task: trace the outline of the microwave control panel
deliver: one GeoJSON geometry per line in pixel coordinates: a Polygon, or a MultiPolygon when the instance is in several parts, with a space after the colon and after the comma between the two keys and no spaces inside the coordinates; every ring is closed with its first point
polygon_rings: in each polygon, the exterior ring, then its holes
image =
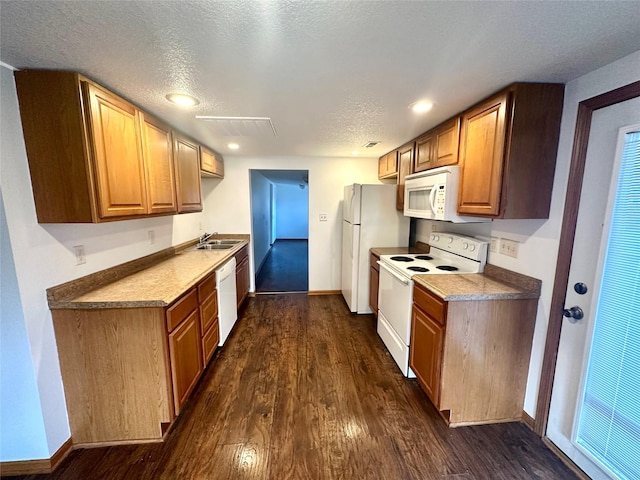
{"type": "Polygon", "coordinates": [[[443,216],[445,212],[445,185],[438,185],[436,191],[434,198],[434,202],[433,206],[436,217],[443,216]]]}

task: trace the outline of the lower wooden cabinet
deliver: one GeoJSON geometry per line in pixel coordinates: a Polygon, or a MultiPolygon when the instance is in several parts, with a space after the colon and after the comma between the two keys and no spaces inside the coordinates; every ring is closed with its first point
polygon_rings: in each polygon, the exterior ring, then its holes
{"type": "Polygon", "coordinates": [[[217,347],[219,335],[217,293],[214,272],[167,307],[70,309],[53,309],[52,315],[71,430],[74,445],[119,444],[160,440],[185,404],[217,347]]]}
{"type": "Polygon", "coordinates": [[[379,266],[377,262],[380,258],[372,253],[370,255],[370,277],[369,302],[373,315],[377,317],[378,311],[379,283],[379,266]]]}
{"type": "Polygon", "coordinates": [[[194,310],[174,331],[169,334],[169,346],[174,402],[176,415],[179,413],[197,382],[203,369],[201,340],[198,310],[194,310]]]}
{"type": "Polygon", "coordinates": [[[410,366],[422,388],[450,426],[516,421],[522,418],[523,406],[538,299],[469,300],[445,302],[416,282],[414,289],[414,298],[410,347],[410,366]]]}
{"type": "Polygon", "coordinates": [[[248,251],[248,245],[240,250],[236,255],[236,284],[237,306],[239,310],[248,295],[250,287],[250,275],[248,251]]]}

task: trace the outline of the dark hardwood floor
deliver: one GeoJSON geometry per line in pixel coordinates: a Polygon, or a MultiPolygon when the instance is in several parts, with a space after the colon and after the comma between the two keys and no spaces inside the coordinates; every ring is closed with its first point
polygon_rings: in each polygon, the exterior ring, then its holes
{"type": "Polygon", "coordinates": [[[291,292],[308,292],[308,240],[304,240],[276,240],[272,246],[259,274],[256,279],[256,293],[291,292]]]}
{"type": "Polygon", "coordinates": [[[218,352],[201,380],[193,396],[164,443],[90,449],[73,451],[53,475],[22,477],[30,479],[98,480],[131,479],[346,479],[458,479],[572,479],[576,478],[525,425],[516,423],[448,429],[415,381],[404,379],[376,334],[373,316],[351,316],[341,296],[310,296],[294,294],[252,297],[224,348],[218,352]]]}

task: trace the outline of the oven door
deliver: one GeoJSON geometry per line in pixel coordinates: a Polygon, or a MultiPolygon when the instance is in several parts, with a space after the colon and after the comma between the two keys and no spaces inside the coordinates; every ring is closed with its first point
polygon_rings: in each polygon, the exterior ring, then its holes
{"type": "Polygon", "coordinates": [[[411,325],[411,314],[413,287],[413,280],[398,273],[382,262],[379,262],[380,266],[379,287],[379,310],[385,317],[400,339],[409,346],[411,325]]]}

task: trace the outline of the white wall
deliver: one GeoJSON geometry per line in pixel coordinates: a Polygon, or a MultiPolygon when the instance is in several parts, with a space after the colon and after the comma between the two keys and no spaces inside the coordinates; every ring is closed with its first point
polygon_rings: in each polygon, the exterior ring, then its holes
{"type": "MultiPolygon", "coordinates": [[[[37,223],[13,77],[9,69],[0,66],[1,117],[0,132],[0,190],[3,199],[22,312],[15,308],[8,313],[11,317],[8,323],[18,329],[23,325],[29,342],[30,358],[12,358],[10,365],[26,362],[31,365],[35,376],[38,395],[37,408],[33,405],[31,415],[35,422],[40,417],[46,436],[47,455],[39,453],[37,458],[49,458],[70,436],[53,327],[46,299],[46,288],[155,252],[198,236],[201,225],[205,226],[205,215],[200,213],[97,224],[57,224],[41,225],[37,223]],[[73,249],[74,245],[85,245],[86,264],[76,267],[73,249]],[[155,230],[155,242],[152,246],[148,239],[148,230],[155,230]]],[[[2,438],[17,439],[11,451],[0,451],[0,461],[35,459],[31,444],[22,438],[19,425],[2,424],[2,438]]],[[[11,405],[17,402],[9,393],[19,385],[5,384],[4,376],[0,401],[11,405]]],[[[209,183],[203,185],[203,195],[207,195],[217,184],[209,183]]],[[[32,400],[26,392],[23,400],[32,404],[32,400]]]]}
{"type": "MultiPolygon", "coordinates": [[[[251,233],[249,171],[253,169],[309,170],[309,291],[327,290],[340,290],[341,246],[341,206],[344,185],[351,183],[380,183],[377,178],[377,159],[373,158],[259,157],[254,158],[236,157],[225,157],[225,179],[205,198],[206,221],[215,224],[211,229],[224,233],[251,233]],[[328,222],[318,222],[319,213],[328,213],[328,222]]],[[[255,266],[251,258],[252,280],[255,266]]]]}
{"type": "Polygon", "coordinates": [[[254,262],[258,270],[271,248],[270,240],[271,226],[270,206],[271,200],[270,192],[273,184],[259,172],[252,170],[250,187],[251,191],[252,225],[252,234],[254,262]]]}
{"type": "Polygon", "coordinates": [[[278,184],[276,194],[276,239],[308,239],[308,230],[309,226],[308,209],[309,202],[308,195],[309,190],[307,188],[301,189],[299,185],[282,184],[278,184]]]}
{"type": "MultiPolygon", "coordinates": [[[[547,330],[562,220],[578,103],[583,100],[633,82],[640,80],[640,51],[568,83],[565,90],[565,97],[551,207],[549,220],[498,220],[488,224],[478,224],[456,225],[439,223],[438,228],[464,234],[500,237],[520,241],[518,260],[499,254],[489,254],[489,263],[534,277],[542,280],[542,290],[536,322],[524,409],[530,415],[535,416],[539,382],[547,330]]],[[[417,237],[423,241],[427,241],[432,221],[420,221],[417,230],[417,237]]]]}

